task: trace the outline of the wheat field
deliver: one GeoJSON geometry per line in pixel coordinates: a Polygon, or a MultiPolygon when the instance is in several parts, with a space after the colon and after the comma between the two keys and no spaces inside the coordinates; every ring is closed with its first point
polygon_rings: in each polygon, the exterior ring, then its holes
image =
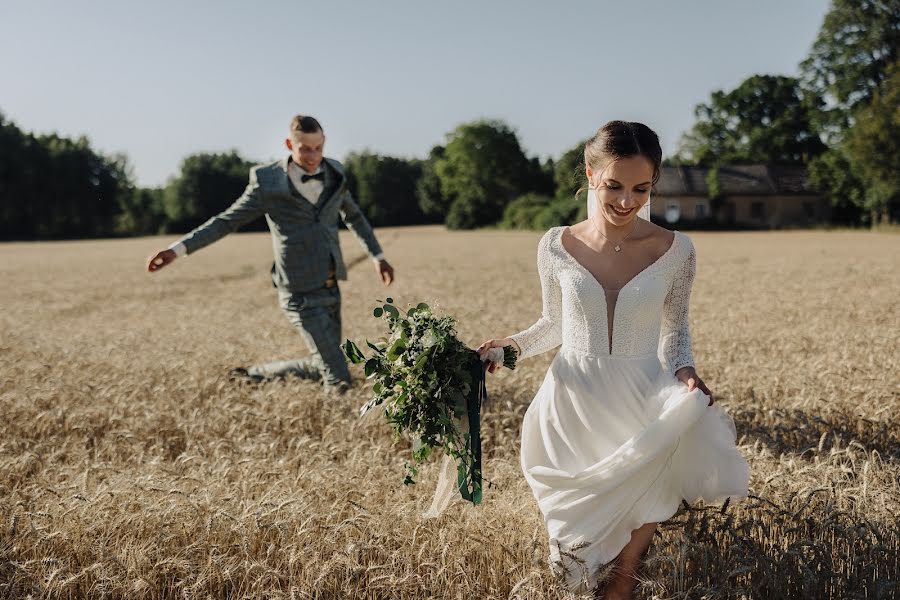
{"type": "MultiPolygon", "coordinates": [[[[341,398],[327,398],[315,383],[289,379],[257,386],[228,382],[228,369],[261,361],[307,355],[303,342],[280,311],[268,277],[272,246],[266,233],[233,235],[152,275],[145,272],[146,257],[171,238],[0,244],[0,598],[228,599],[233,598],[563,598],[547,566],[547,543],[542,518],[518,465],[519,424],[553,356],[551,351],[491,376],[483,421],[486,486],[484,504],[475,508],[458,500],[438,519],[421,519],[434,489],[437,463],[427,465],[417,486],[402,486],[402,465],[410,449],[374,414],[357,417],[368,395],[354,366],[358,386],[341,398]]],[[[900,235],[884,232],[692,233],[699,257],[690,315],[698,370],[736,422],[739,444],[751,466],[750,499],[724,507],[685,506],[657,530],[635,598],[898,598],[900,585],[900,235]]],[[[399,306],[424,301],[459,320],[459,336],[471,346],[524,329],[538,317],[541,303],[534,256],[540,233],[499,231],[449,232],[438,226],[377,230],[398,278],[388,294],[353,236],[341,233],[351,278],[342,284],[344,337],[359,341],[380,336],[383,323],[370,315],[375,302],[390,294],[399,306]]]]}

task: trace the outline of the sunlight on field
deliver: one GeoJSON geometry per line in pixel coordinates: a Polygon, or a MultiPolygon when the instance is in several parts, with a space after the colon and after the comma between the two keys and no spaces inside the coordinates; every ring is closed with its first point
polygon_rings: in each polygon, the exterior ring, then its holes
{"type": "MultiPolygon", "coordinates": [[[[0,245],[0,415],[0,597],[121,598],[561,598],[549,571],[544,523],[518,465],[519,425],[553,355],[551,351],[489,379],[490,402],[484,416],[485,504],[476,508],[457,502],[438,520],[421,520],[434,486],[435,468],[426,468],[418,486],[401,485],[407,443],[393,443],[389,429],[374,416],[357,417],[367,391],[359,386],[340,400],[327,399],[315,384],[295,380],[254,387],[231,384],[225,375],[231,367],[308,354],[300,337],[281,314],[268,275],[272,248],[267,234],[234,235],[151,276],[144,271],[145,258],[169,238],[0,245]]],[[[660,529],[647,560],[642,598],[889,598],[900,589],[900,493],[900,235],[857,232],[692,233],[700,260],[690,313],[698,370],[735,420],[741,448],[752,466],[751,499],[725,509],[684,508],[660,529]]],[[[459,336],[472,345],[524,329],[538,317],[541,304],[534,257],[540,233],[494,231],[448,232],[438,226],[377,231],[398,278],[390,293],[399,306],[422,301],[459,319],[459,336]]],[[[345,336],[360,341],[381,335],[381,322],[370,315],[374,302],[388,295],[355,239],[342,232],[346,260],[355,263],[342,287],[345,336]]]]}

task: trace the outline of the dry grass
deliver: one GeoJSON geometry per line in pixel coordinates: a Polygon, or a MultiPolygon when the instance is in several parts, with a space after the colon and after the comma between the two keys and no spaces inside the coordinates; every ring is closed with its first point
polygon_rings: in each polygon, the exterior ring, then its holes
{"type": "MultiPolygon", "coordinates": [[[[144,258],[168,239],[0,245],[0,415],[0,598],[522,598],[561,598],[546,564],[546,536],[538,510],[518,466],[519,423],[553,355],[548,353],[492,378],[485,422],[486,475],[494,482],[480,508],[455,503],[440,520],[421,520],[434,485],[434,469],[426,470],[419,486],[400,485],[404,444],[393,446],[389,430],[376,419],[355,416],[367,393],[359,388],[338,401],[325,398],[315,384],[288,380],[255,388],[230,384],[224,374],[235,365],[307,354],[300,339],[280,312],[266,275],[272,252],[266,234],[235,235],[155,275],[143,273],[144,258]]],[[[684,508],[660,529],[648,559],[640,598],[890,598],[900,596],[900,389],[900,275],[900,235],[859,232],[693,234],[701,261],[691,310],[698,368],[737,423],[740,444],[752,467],[751,500],[725,509],[684,508]]],[[[460,336],[472,345],[525,328],[538,315],[540,298],[534,260],[538,233],[488,232],[449,233],[438,227],[378,232],[399,277],[390,293],[398,303],[427,301],[460,319],[460,336]]],[[[345,336],[359,340],[380,333],[369,309],[385,293],[367,260],[355,265],[343,289],[345,336]]],[[[354,239],[341,240],[350,259],[362,253],[354,239]]]]}

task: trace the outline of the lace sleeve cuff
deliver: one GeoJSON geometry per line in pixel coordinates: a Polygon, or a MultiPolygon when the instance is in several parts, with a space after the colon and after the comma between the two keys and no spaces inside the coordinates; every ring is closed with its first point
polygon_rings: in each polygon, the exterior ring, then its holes
{"type": "Polygon", "coordinates": [[[551,349],[561,344],[561,334],[559,324],[546,317],[542,317],[529,328],[509,337],[516,343],[520,350],[518,358],[521,359],[539,354],[551,349]]]}

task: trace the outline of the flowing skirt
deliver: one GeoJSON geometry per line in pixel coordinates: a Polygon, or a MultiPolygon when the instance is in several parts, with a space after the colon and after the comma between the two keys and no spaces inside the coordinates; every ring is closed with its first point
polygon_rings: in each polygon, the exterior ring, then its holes
{"type": "Polygon", "coordinates": [[[521,466],[543,514],[549,535],[551,568],[563,578],[571,591],[587,591],[595,586],[598,569],[615,558],[630,540],[631,532],[646,523],[665,521],[676,513],[682,499],[692,503],[702,498],[709,505],[748,496],[749,467],[736,445],[734,420],[716,403],[708,407],[709,398],[698,389],[691,392],[661,365],[657,357],[633,358],[588,355],[563,347],[556,355],[524,418],[521,442],[521,466]]]}

